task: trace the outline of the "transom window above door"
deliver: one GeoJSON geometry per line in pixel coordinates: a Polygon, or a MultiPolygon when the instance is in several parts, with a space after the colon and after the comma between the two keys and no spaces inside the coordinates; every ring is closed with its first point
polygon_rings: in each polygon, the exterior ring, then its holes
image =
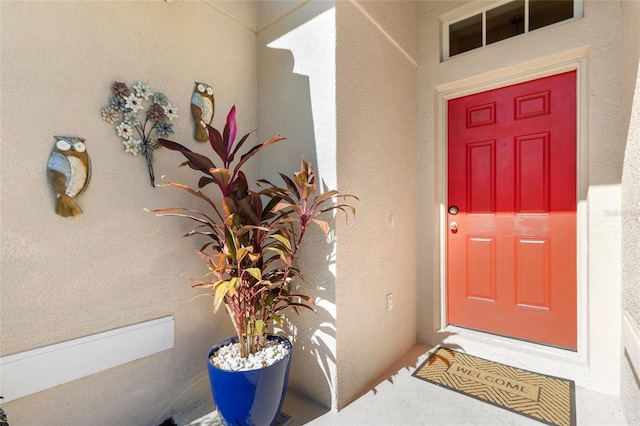
{"type": "Polygon", "coordinates": [[[559,23],[582,18],[583,12],[583,0],[511,0],[500,2],[455,19],[443,23],[442,41],[443,61],[456,55],[480,48],[509,38],[514,37],[552,25],[559,23]]]}

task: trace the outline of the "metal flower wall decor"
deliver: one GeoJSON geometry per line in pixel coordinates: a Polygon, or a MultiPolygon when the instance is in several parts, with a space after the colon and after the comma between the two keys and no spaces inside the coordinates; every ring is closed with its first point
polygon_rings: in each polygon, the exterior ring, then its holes
{"type": "Polygon", "coordinates": [[[176,107],[172,106],[165,94],[152,91],[149,84],[138,81],[131,89],[124,82],[114,82],[112,86],[112,95],[109,105],[101,110],[102,118],[110,124],[114,124],[118,136],[122,138],[125,152],[135,156],[139,153],[144,154],[148,168],[151,185],[155,188],[155,181],[153,169],[153,151],[160,146],[157,142],[158,137],[167,137],[174,133],[172,121],[178,117],[176,107]]]}

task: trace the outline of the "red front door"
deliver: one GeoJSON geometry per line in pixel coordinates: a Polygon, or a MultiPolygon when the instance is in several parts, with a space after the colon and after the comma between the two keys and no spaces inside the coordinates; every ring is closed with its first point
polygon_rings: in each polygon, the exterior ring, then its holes
{"type": "Polygon", "coordinates": [[[451,100],[448,104],[448,150],[447,283],[448,322],[454,325],[575,350],[577,345],[576,274],[576,72],[570,72],[451,100]]]}

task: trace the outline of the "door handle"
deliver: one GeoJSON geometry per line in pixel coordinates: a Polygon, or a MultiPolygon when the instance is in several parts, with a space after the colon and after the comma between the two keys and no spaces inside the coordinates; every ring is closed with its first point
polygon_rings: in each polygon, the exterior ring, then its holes
{"type": "Polygon", "coordinates": [[[449,225],[450,230],[454,232],[456,232],[458,230],[458,226],[457,222],[451,222],[449,225]]]}

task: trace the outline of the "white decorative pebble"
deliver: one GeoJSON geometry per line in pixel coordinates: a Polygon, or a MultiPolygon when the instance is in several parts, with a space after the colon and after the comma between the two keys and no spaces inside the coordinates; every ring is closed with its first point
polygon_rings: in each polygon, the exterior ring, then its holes
{"type": "Polygon", "coordinates": [[[247,358],[240,357],[240,349],[238,343],[232,343],[218,349],[218,351],[211,356],[211,362],[218,368],[229,371],[245,371],[259,369],[271,365],[285,357],[289,351],[285,345],[280,342],[274,341],[268,341],[266,347],[254,354],[250,354],[247,358]]]}

